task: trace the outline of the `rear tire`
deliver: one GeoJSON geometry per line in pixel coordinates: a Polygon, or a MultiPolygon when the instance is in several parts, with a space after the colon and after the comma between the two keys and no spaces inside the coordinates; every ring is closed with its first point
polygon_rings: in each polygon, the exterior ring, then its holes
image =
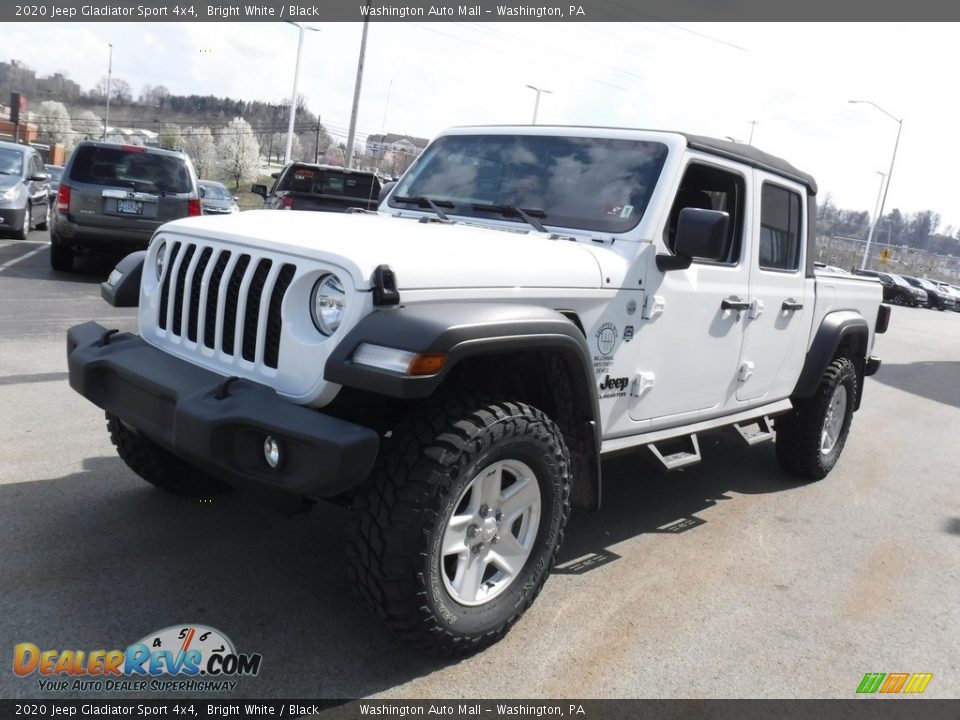
{"type": "Polygon", "coordinates": [[[814,396],[810,398],[794,400],[794,407],[792,411],[775,419],[777,460],[782,468],[791,474],[810,480],[821,480],[832,470],[839,458],[847,438],[857,397],[857,379],[855,367],[849,358],[839,357],[830,363],[814,396]]]}
{"type": "Polygon", "coordinates": [[[154,442],[126,425],[118,417],[106,413],[108,431],[120,457],[132,471],[154,486],[171,493],[186,496],[202,496],[222,493],[230,487],[204,473],[162,448],[154,442]]]}
{"type": "Polygon", "coordinates": [[[50,206],[48,201],[46,208],[45,215],[43,221],[37,224],[36,229],[41,230],[49,230],[50,206]]]}
{"type": "Polygon", "coordinates": [[[50,263],[53,270],[61,272],[68,272],[72,271],[74,263],[74,252],[72,248],[61,245],[55,235],[51,235],[50,254],[50,263]]]}
{"type": "Polygon", "coordinates": [[[365,602],[399,638],[437,655],[457,656],[476,652],[502,638],[537,597],[556,557],[570,510],[570,477],[568,452],[558,427],[541,411],[519,402],[451,402],[419,412],[395,428],[382,447],[369,483],[355,499],[356,516],[348,543],[349,573],[365,602]]]}

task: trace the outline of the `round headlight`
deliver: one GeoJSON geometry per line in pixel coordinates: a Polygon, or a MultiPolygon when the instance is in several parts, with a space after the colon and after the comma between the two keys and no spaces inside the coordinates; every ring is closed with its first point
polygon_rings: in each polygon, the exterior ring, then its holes
{"type": "Polygon", "coordinates": [[[333,274],[326,274],[317,281],[312,292],[310,309],[313,321],[319,331],[328,336],[333,334],[339,326],[343,318],[345,305],[345,293],[341,281],[333,274]]]}
{"type": "Polygon", "coordinates": [[[166,250],[166,242],[161,242],[157,251],[155,263],[157,280],[159,281],[163,274],[166,250]]]}

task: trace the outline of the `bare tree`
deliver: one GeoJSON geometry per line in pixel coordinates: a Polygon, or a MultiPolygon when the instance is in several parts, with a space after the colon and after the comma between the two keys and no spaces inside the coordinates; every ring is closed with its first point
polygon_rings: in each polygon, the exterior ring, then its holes
{"type": "Polygon", "coordinates": [[[209,177],[209,173],[213,170],[216,163],[217,155],[216,148],[211,130],[206,127],[199,127],[188,131],[183,140],[183,147],[192,160],[197,173],[200,178],[209,177]]]}
{"type": "Polygon", "coordinates": [[[129,83],[121,78],[116,78],[112,80],[111,91],[112,101],[121,105],[131,103],[133,98],[133,92],[129,83]]]}
{"type": "Polygon", "coordinates": [[[259,162],[260,148],[250,124],[242,118],[236,116],[219,135],[217,145],[221,173],[226,177],[232,178],[235,183],[235,188],[239,188],[241,182],[256,179],[259,162]]]}

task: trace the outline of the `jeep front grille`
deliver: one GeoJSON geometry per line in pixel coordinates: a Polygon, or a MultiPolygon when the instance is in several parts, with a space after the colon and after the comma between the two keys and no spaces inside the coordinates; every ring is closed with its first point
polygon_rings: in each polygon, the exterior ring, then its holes
{"type": "Polygon", "coordinates": [[[296,265],[195,243],[176,241],[169,250],[165,276],[161,282],[157,322],[159,328],[190,342],[253,363],[277,369],[282,325],[281,312],[283,298],[296,273],[296,265]]]}

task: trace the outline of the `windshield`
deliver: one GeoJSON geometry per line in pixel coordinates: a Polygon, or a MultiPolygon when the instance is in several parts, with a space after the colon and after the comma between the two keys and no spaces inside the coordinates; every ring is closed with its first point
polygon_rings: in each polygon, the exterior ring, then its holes
{"type": "Polygon", "coordinates": [[[897,275],[889,275],[893,283],[901,286],[910,287],[909,283],[908,283],[901,277],[897,275]]]}
{"type": "Polygon", "coordinates": [[[62,166],[44,165],[46,172],[50,175],[50,179],[54,181],[59,181],[62,175],[64,169],[62,166]]]}
{"type": "Polygon", "coordinates": [[[201,186],[204,198],[214,200],[232,200],[233,198],[229,191],[225,186],[217,184],[211,184],[203,183],[201,186]]]}
{"type": "Polygon", "coordinates": [[[526,222],[514,214],[491,215],[490,206],[523,208],[527,212],[540,211],[539,217],[544,225],[617,233],[633,229],[642,218],[665,161],[668,147],[657,142],[599,138],[507,135],[452,135],[436,139],[399,184],[389,203],[393,208],[409,207],[393,201],[393,197],[427,197],[452,203],[451,214],[488,219],[494,217],[521,223],[526,222]]]}
{"type": "Polygon", "coordinates": [[[938,292],[939,290],[933,283],[928,280],[923,279],[919,279],[920,286],[927,290],[931,291],[938,292]]]}
{"type": "Polygon", "coordinates": [[[23,153],[16,150],[4,148],[0,150],[0,174],[7,175],[21,175],[23,167],[23,153]]]}
{"type": "Polygon", "coordinates": [[[293,166],[283,177],[277,190],[283,190],[321,195],[334,195],[366,199],[376,199],[380,190],[379,182],[375,176],[367,173],[357,173],[348,171],[307,166],[293,166]]]}
{"type": "Polygon", "coordinates": [[[139,191],[153,191],[177,193],[191,193],[192,185],[186,163],[176,156],[149,153],[142,151],[130,151],[120,148],[82,146],[76,149],[71,171],[71,179],[86,183],[131,187],[139,191]]]}

